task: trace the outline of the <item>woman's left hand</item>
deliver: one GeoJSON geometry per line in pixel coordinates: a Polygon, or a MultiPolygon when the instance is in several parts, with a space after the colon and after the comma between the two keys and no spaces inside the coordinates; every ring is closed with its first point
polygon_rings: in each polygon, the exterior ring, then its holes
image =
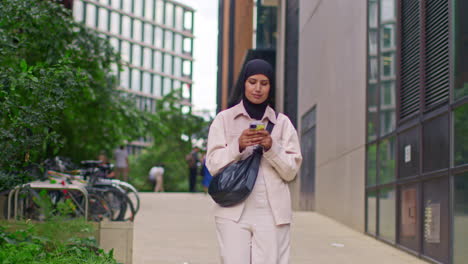
{"type": "Polygon", "coordinates": [[[263,146],[264,150],[267,151],[271,148],[272,144],[272,139],[270,133],[266,130],[259,130],[261,131],[257,131],[258,135],[263,137],[260,143],[261,146],[263,146]]]}

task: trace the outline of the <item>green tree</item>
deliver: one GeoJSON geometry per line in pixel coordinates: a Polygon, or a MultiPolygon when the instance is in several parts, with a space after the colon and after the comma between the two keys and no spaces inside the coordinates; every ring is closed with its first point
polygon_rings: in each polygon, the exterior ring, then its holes
{"type": "Polygon", "coordinates": [[[83,25],[74,21],[70,11],[54,1],[22,0],[0,1],[0,150],[0,170],[9,171],[20,171],[26,164],[39,162],[56,154],[69,156],[76,161],[83,159],[95,158],[100,150],[109,150],[126,140],[130,140],[142,135],[147,124],[151,121],[150,117],[136,108],[133,98],[116,90],[117,82],[115,75],[120,68],[120,56],[112,48],[108,41],[83,25]]]}
{"type": "Polygon", "coordinates": [[[132,182],[139,190],[146,191],[151,191],[151,186],[148,181],[148,173],[151,167],[158,163],[162,163],[165,167],[164,180],[164,187],[166,191],[188,191],[188,186],[187,181],[188,167],[185,160],[185,156],[191,151],[192,145],[192,141],[203,140],[207,138],[207,128],[209,123],[202,118],[189,113],[183,113],[180,103],[182,100],[179,91],[174,91],[163,98],[156,108],[156,112],[151,117],[149,129],[154,142],[153,146],[145,150],[139,155],[131,159],[130,166],[131,169],[130,176],[132,182]]]}

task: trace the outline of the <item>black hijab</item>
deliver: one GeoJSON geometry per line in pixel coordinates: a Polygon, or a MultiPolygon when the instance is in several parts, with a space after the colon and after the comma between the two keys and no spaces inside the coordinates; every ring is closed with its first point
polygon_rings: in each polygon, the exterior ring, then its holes
{"type": "Polygon", "coordinates": [[[267,62],[263,60],[259,59],[255,59],[248,62],[245,66],[241,75],[238,83],[239,87],[237,87],[241,92],[242,96],[242,100],[244,107],[249,115],[252,119],[261,120],[265,112],[268,105],[272,103],[272,91],[274,91],[275,87],[274,71],[271,65],[267,62]],[[259,104],[255,104],[249,101],[245,95],[245,82],[251,75],[262,74],[266,76],[269,80],[270,84],[270,89],[268,97],[263,103],[259,104]]]}

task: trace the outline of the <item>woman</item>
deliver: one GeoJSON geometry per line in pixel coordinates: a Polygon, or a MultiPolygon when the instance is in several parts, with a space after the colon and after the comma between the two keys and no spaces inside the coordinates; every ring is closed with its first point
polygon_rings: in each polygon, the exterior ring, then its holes
{"type": "Polygon", "coordinates": [[[280,264],[289,263],[290,243],[290,227],[292,214],[290,193],[288,183],[294,179],[302,161],[297,133],[289,119],[283,114],[276,116],[274,111],[269,105],[272,101],[272,93],[275,89],[274,82],[274,72],[270,64],[265,61],[257,59],[248,62],[245,67],[239,80],[241,97],[238,104],[218,114],[210,127],[208,142],[207,166],[212,175],[216,176],[222,169],[232,163],[249,156],[256,145],[261,145],[264,151],[256,182],[253,191],[245,201],[231,207],[222,207],[215,205],[215,218],[217,235],[221,253],[222,263],[227,264],[251,263],[280,264]],[[255,120],[259,120],[266,125],[270,121],[274,124],[271,136],[266,130],[257,131],[249,129],[249,124],[255,120]]]}

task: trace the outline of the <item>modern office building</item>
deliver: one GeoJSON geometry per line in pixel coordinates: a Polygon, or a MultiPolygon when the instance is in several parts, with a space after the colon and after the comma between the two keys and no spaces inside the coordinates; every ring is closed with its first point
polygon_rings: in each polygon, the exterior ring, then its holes
{"type": "Polygon", "coordinates": [[[468,258],[468,122],[468,26],[468,2],[464,0],[286,0],[266,1],[261,2],[275,5],[277,14],[275,57],[278,86],[276,90],[276,109],[289,115],[298,129],[304,159],[302,168],[295,182],[291,183],[294,209],[313,210],[387,243],[434,263],[465,263],[468,258]]]}
{"type": "MultiPolygon", "coordinates": [[[[117,73],[120,83],[117,89],[136,95],[138,107],[143,110],[154,111],[157,100],[173,90],[181,90],[185,107],[190,108],[191,96],[192,75],[193,71],[194,9],[186,5],[170,0],[73,0],[73,14],[76,20],[83,22],[109,40],[116,51],[121,52],[123,63],[123,71],[117,73]]],[[[129,144],[129,149],[134,152],[150,144],[150,139],[144,137],[129,144]]]]}

